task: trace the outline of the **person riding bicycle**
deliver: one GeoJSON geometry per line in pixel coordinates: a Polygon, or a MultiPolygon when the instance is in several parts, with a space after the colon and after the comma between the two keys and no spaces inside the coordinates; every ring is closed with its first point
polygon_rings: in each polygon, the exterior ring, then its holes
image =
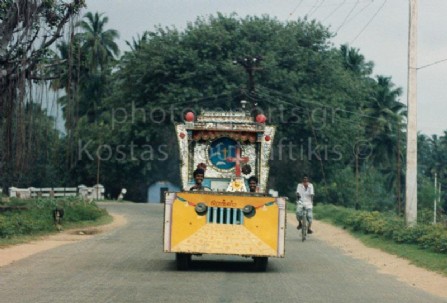
{"type": "Polygon", "coordinates": [[[296,215],[299,225],[298,223],[297,229],[302,229],[302,222],[304,214],[303,208],[306,207],[307,209],[308,233],[312,235],[313,231],[311,228],[313,216],[312,211],[313,205],[314,189],[313,185],[309,181],[307,176],[304,176],[301,183],[298,184],[296,192],[297,198],[297,204],[296,215]]]}

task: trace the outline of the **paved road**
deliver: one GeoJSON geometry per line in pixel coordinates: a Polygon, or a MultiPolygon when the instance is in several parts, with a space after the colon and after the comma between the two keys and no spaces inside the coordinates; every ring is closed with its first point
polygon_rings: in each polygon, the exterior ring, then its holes
{"type": "Polygon", "coordinates": [[[379,274],[373,266],[345,255],[341,251],[313,238],[302,244],[294,227],[289,225],[286,242],[286,259],[271,259],[266,273],[253,273],[251,258],[210,256],[193,258],[192,270],[178,273],[175,268],[174,255],[162,253],[162,207],[158,205],[136,204],[102,204],[111,212],[123,214],[128,220],[128,225],[87,240],[55,248],[0,268],[0,303],[80,302],[84,303],[117,302],[307,302],[343,303],[356,302],[381,302],[430,303],[447,302],[447,299],[438,298],[400,282],[391,276],[379,274]]]}

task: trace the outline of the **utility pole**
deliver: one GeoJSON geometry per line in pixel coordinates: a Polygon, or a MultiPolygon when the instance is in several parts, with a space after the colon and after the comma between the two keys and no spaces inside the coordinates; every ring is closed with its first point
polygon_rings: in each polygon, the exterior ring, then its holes
{"type": "Polygon", "coordinates": [[[248,86],[249,96],[253,98],[255,90],[254,71],[259,69],[261,68],[257,67],[257,65],[262,61],[262,57],[261,56],[249,57],[251,56],[247,56],[233,61],[234,64],[238,64],[244,67],[245,71],[247,72],[248,78],[248,86]]]}
{"type": "Polygon", "coordinates": [[[434,180],[434,205],[433,212],[434,217],[433,220],[433,224],[436,224],[436,214],[437,202],[438,196],[437,198],[438,193],[437,182],[437,174],[435,171],[434,180]]]}
{"type": "MultiPolygon", "coordinates": [[[[441,204],[441,182],[439,182],[438,187],[438,204],[441,204]]],[[[436,223],[436,213],[435,215],[435,225],[436,223]]]]}
{"type": "Polygon", "coordinates": [[[359,148],[360,147],[356,146],[355,161],[355,170],[356,188],[356,196],[355,209],[360,209],[359,196],[359,163],[358,158],[359,152],[359,148]]]}
{"type": "Polygon", "coordinates": [[[98,150],[97,153],[97,168],[96,185],[96,199],[99,200],[99,189],[100,173],[100,164],[101,162],[98,150]]]}
{"type": "Polygon", "coordinates": [[[407,107],[408,111],[407,126],[407,141],[406,178],[405,218],[407,226],[414,226],[417,222],[417,27],[418,5],[418,0],[409,0],[409,25],[408,48],[408,70],[407,107]]]}
{"type": "Polygon", "coordinates": [[[397,198],[398,204],[397,211],[397,215],[400,216],[402,215],[402,207],[401,186],[401,151],[400,146],[401,140],[400,136],[401,132],[400,131],[401,129],[400,122],[398,122],[397,133],[397,181],[396,179],[397,185],[397,198]]]}

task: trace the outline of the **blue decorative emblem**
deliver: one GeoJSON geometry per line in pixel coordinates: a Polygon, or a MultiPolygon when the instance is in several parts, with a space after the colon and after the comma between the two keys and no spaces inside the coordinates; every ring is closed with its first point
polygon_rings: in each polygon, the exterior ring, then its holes
{"type": "Polygon", "coordinates": [[[236,156],[236,152],[237,142],[229,138],[224,137],[213,141],[210,145],[209,152],[208,156],[211,163],[217,168],[226,170],[231,169],[235,166],[235,162],[228,161],[228,158],[236,156]]]}

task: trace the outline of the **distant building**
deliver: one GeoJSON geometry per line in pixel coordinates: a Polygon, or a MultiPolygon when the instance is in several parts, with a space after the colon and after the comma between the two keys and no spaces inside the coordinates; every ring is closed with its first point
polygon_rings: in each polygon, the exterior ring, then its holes
{"type": "Polygon", "coordinates": [[[159,181],[152,184],[148,187],[147,200],[148,203],[164,203],[165,201],[165,195],[164,193],[168,191],[174,192],[176,191],[180,191],[180,188],[177,186],[168,181],[159,181]]]}

